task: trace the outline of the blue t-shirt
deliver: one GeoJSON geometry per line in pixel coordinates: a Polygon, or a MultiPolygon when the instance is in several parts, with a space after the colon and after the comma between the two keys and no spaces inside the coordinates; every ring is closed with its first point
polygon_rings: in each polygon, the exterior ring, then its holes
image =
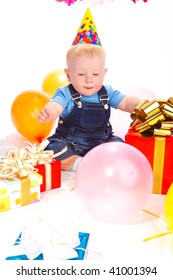
{"type": "MultiPolygon", "coordinates": [[[[66,117],[72,110],[74,106],[74,103],[72,99],[70,91],[68,87],[69,86],[66,86],[58,88],[55,94],[51,100],[52,101],[57,103],[61,105],[64,109],[63,114],[62,112],[61,117],[66,117]]],[[[104,85],[108,95],[109,101],[108,99],[109,106],[115,108],[116,110],[122,99],[126,96],[117,90],[114,90],[111,86],[107,85],[104,85]]],[[[99,103],[99,96],[97,92],[96,94],[95,94],[91,96],[87,96],[81,95],[82,101],[83,102],[99,103]]]]}

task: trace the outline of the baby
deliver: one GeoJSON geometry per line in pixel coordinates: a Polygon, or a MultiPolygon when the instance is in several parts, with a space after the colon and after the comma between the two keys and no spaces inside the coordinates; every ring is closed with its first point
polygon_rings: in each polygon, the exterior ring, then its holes
{"type": "Polygon", "coordinates": [[[131,113],[141,100],[140,98],[133,96],[127,96],[114,89],[109,85],[103,85],[105,75],[107,71],[105,67],[105,52],[102,46],[87,43],[85,44],[78,44],[73,46],[68,50],[66,58],[67,66],[64,70],[70,83],[69,86],[66,86],[58,88],[50,102],[47,103],[40,112],[38,118],[39,122],[49,122],[58,118],[59,122],[54,135],[48,137],[49,143],[45,150],[54,150],[55,153],[59,152],[65,147],[67,147],[67,151],[58,157],[56,158],[61,161],[61,166],[62,170],[69,170],[76,171],[79,164],[83,156],[93,148],[103,143],[116,141],[123,142],[121,138],[113,134],[112,127],[109,121],[110,117],[110,107],[131,113]]]}

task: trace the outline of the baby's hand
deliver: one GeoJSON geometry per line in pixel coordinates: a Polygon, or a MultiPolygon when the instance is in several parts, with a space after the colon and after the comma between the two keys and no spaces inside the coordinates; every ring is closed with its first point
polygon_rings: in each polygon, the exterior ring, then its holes
{"type": "Polygon", "coordinates": [[[53,102],[48,102],[39,113],[38,118],[39,122],[50,122],[54,120],[58,117],[59,117],[59,116],[63,110],[63,109],[60,105],[53,102]]]}
{"type": "Polygon", "coordinates": [[[40,122],[47,122],[51,121],[51,110],[48,108],[43,108],[40,112],[38,116],[39,123],[40,122]]]}

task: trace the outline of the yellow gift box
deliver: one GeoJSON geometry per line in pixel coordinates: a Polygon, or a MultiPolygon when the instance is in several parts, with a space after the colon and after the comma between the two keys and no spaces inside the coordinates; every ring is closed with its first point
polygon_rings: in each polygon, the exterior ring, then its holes
{"type": "Polygon", "coordinates": [[[27,176],[28,177],[18,178],[17,177],[10,179],[1,179],[0,182],[0,212],[23,206],[35,202],[40,201],[40,186],[42,183],[42,177],[39,173],[34,172],[27,176]]]}

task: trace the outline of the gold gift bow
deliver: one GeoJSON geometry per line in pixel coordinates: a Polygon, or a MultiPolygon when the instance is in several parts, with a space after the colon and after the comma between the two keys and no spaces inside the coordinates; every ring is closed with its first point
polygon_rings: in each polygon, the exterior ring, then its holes
{"type": "Polygon", "coordinates": [[[11,150],[7,152],[6,157],[7,158],[4,157],[0,159],[0,178],[3,179],[12,179],[18,176],[22,178],[27,176],[33,172],[36,171],[34,167],[34,161],[31,159],[27,157],[27,152],[24,150],[26,149],[20,148],[22,149],[17,149],[13,151],[11,150]]]}
{"type": "Polygon", "coordinates": [[[41,164],[52,161],[52,158],[58,157],[59,156],[67,151],[67,146],[66,146],[59,152],[55,154],[53,150],[44,150],[45,148],[49,143],[49,141],[48,140],[44,140],[41,144],[33,144],[27,141],[24,142],[28,144],[25,147],[25,149],[27,152],[28,157],[34,160],[35,164],[33,165],[41,164]]]}
{"type": "Polygon", "coordinates": [[[134,111],[131,115],[133,122],[131,123],[131,127],[140,133],[143,133],[145,136],[145,133],[150,132],[152,136],[153,135],[158,136],[170,136],[171,134],[171,129],[173,129],[173,98],[169,98],[168,100],[156,99],[155,99],[151,101],[146,100],[142,100],[134,110],[134,111]]]}
{"type": "Polygon", "coordinates": [[[52,158],[59,156],[67,150],[67,146],[60,151],[61,152],[54,154],[53,150],[49,151],[44,151],[44,148],[48,145],[49,141],[45,139],[40,145],[32,144],[26,140],[27,145],[28,144],[26,147],[14,150],[11,150],[7,152],[6,157],[4,157],[0,158],[0,179],[12,179],[19,176],[21,178],[25,177],[34,172],[34,171],[37,172],[37,170],[34,166],[41,163],[51,162],[52,158]]]}

